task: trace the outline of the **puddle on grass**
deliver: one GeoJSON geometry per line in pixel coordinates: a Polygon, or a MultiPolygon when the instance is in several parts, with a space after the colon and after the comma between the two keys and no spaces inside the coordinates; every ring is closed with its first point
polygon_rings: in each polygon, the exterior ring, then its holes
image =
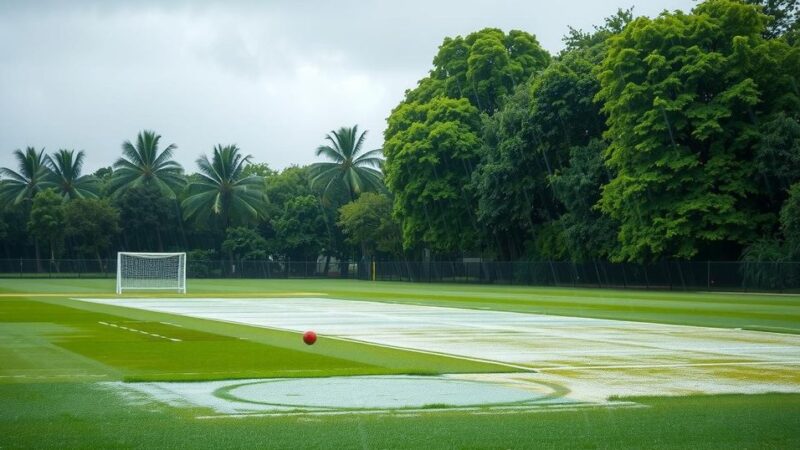
{"type": "Polygon", "coordinates": [[[469,374],[436,376],[365,376],[310,378],[263,379],[191,382],[102,383],[125,394],[133,392],[172,406],[209,408],[220,415],[235,415],[261,413],[304,412],[342,412],[391,411],[406,412],[420,410],[504,408],[527,409],[558,405],[575,405],[576,401],[563,397],[564,392],[550,384],[538,383],[528,379],[523,382],[493,382],[485,380],[469,379],[469,374]]]}

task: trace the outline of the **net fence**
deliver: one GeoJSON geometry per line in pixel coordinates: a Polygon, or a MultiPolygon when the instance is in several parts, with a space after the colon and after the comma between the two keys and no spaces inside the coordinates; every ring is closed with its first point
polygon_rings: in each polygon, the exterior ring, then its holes
{"type": "MultiPolygon", "coordinates": [[[[364,280],[456,283],[609,288],[624,289],[754,291],[800,292],[800,262],[669,261],[646,264],[598,262],[517,261],[513,262],[484,261],[480,262],[399,260],[380,261],[330,261],[245,260],[241,261],[188,259],[186,263],[186,277],[196,279],[211,278],[282,279],[360,279],[364,280]]],[[[15,259],[0,259],[0,278],[115,278],[117,271],[117,259],[59,259],[55,260],[15,259]]],[[[157,271],[170,274],[170,268],[155,269],[151,267],[150,272],[157,271]]],[[[147,277],[132,280],[136,283],[147,283],[147,277]]]]}

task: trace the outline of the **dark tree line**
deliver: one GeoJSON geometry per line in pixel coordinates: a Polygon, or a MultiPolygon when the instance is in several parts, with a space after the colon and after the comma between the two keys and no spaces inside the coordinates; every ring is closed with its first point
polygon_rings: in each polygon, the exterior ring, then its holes
{"type": "Polygon", "coordinates": [[[800,55],[796,1],[745,2],[729,0],[708,0],[688,12],[665,12],[654,18],[634,17],[631,11],[620,11],[590,32],[571,29],[565,39],[566,49],[550,58],[531,34],[487,29],[443,42],[429,72],[391,113],[385,135],[386,182],[394,197],[394,215],[401,223],[405,248],[426,247],[450,256],[479,255],[508,259],[653,261],[663,259],[735,259],[743,257],[797,258],[798,237],[789,223],[800,180],[800,55]]]}
{"type": "Polygon", "coordinates": [[[120,251],[189,251],[193,259],[264,259],[314,261],[322,256],[329,264],[331,258],[346,259],[389,254],[390,250],[400,249],[399,233],[387,234],[385,229],[380,242],[394,240],[395,244],[376,246],[368,238],[362,222],[389,221],[394,224],[387,210],[357,206],[364,202],[390,204],[382,180],[380,150],[363,151],[364,133],[353,127],[332,131],[327,137],[328,145],[321,146],[317,153],[331,160],[304,167],[290,167],[278,173],[263,163],[255,163],[235,145],[218,145],[197,160],[197,172],[187,174],[173,158],[177,145],[161,145],[161,136],[151,131],[141,131],[134,142],[124,141],[121,156],[111,167],[102,168],[90,175],[81,174],[84,152],[60,150],[52,155],[32,148],[15,151],[19,167],[2,169],[0,229],[3,256],[7,258],[35,258],[39,263],[46,258],[56,263],[60,258],[95,258],[102,261],[120,251]],[[345,205],[356,207],[354,214],[339,210],[345,205]]]}

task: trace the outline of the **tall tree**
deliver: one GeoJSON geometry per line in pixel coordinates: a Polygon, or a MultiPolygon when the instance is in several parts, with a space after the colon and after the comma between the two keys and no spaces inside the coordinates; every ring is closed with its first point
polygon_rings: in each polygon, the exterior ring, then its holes
{"type": "Polygon", "coordinates": [[[164,251],[167,246],[176,244],[175,236],[180,225],[180,214],[179,207],[174,200],[169,200],[154,184],[142,184],[125,190],[125,192],[113,200],[114,205],[119,211],[121,225],[125,232],[122,237],[125,248],[130,251],[164,251]]]}
{"type": "Polygon", "coordinates": [[[332,161],[312,164],[310,168],[312,175],[312,184],[320,183],[325,186],[324,191],[327,192],[331,186],[339,185],[346,188],[352,201],[359,193],[370,191],[380,191],[383,187],[382,175],[379,169],[382,163],[381,149],[375,149],[362,153],[362,146],[368,131],[358,132],[358,124],[350,128],[342,127],[337,131],[332,130],[325,138],[329,144],[320,146],[316,149],[316,156],[323,156],[332,161]]]}
{"type": "Polygon", "coordinates": [[[113,176],[108,186],[109,191],[117,196],[121,189],[146,184],[152,184],[158,187],[161,193],[175,199],[175,195],[185,183],[181,166],[172,159],[173,151],[177,148],[174,143],[159,151],[159,143],[161,136],[152,131],[144,130],[138,134],[135,145],[129,141],[125,141],[122,145],[123,156],[115,162],[113,176]]]}
{"type": "Polygon", "coordinates": [[[35,239],[48,243],[50,251],[50,260],[54,263],[56,258],[61,252],[63,248],[64,232],[65,221],[64,220],[64,212],[62,206],[62,199],[56,191],[51,187],[36,194],[33,200],[28,227],[29,232],[35,239]]]}
{"type": "Polygon", "coordinates": [[[375,256],[376,251],[396,257],[402,252],[401,230],[399,224],[392,216],[392,200],[387,196],[375,193],[365,193],[356,200],[343,206],[339,210],[339,218],[337,225],[343,230],[348,242],[361,247],[363,257],[375,256]]]}
{"type": "Polygon", "coordinates": [[[479,111],[466,100],[438,97],[427,103],[403,103],[389,116],[384,149],[386,156],[385,170],[387,186],[395,194],[394,212],[402,222],[404,247],[408,249],[421,244],[442,253],[474,250],[477,245],[477,226],[473,211],[474,195],[470,187],[470,177],[478,161],[481,146],[479,111]]]}
{"type": "Polygon", "coordinates": [[[0,175],[6,178],[0,187],[0,199],[3,203],[17,205],[26,201],[30,202],[37,193],[53,185],[50,172],[47,166],[44,148],[38,152],[32,147],[27,147],[24,153],[19,149],[14,151],[14,155],[18,162],[19,171],[15,171],[9,168],[0,168],[0,175]]]}
{"type": "Polygon", "coordinates": [[[97,198],[99,191],[99,184],[97,179],[91,175],[85,175],[81,176],[81,171],[85,155],[83,151],[78,151],[76,155],[74,150],[69,150],[61,149],[52,155],[46,157],[46,162],[53,175],[53,181],[58,191],[62,196],[65,201],[77,198],[97,198]]]}
{"type": "Polygon", "coordinates": [[[766,38],[775,38],[784,35],[788,32],[794,31],[798,31],[800,16],[800,0],[745,0],[746,3],[760,6],[763,13],[770,17],[770,21],[763,34],[766,38]]]}
{"type": "Polygon", "coordinates": [[[71,239],[79,253],[85,256],[93,256],[97,259],[100,270],[106,270],[102,257],[104,253],[110,249],[120,230],[119,225],[119,211],[113,207],[108,199],[84,198],[71,201],[64,205],[65,225],[66,236],[71,239]]]}
{"type": "Polygon", "coordinates": [[[796,112],[800,104],[796,81],[800,68],[800,55],[781,40],[764,40],[762,36],[768,18],[751,6],[729,0],[710,0],[697,6],[692,13],[664,13],[656,19],[638,18],[610,40],[608,53],[598,71],[601,87],[598,96],[608,117],[606,163],[616,174],[604,188],[600,204],[603,211],[620,221],[620,249],[615,257],[624,260],[641,260],[665,257],[691,258],[699,254],[704,257],[735,257],[738,249],[759,236],[764,228],[775,226],[776,213],[761,210],[757,194],[758,188],[752,158],[758,143],[758,122],[778,111],[796,112]]]}
{"type": "Polygon", "coordinates": [[[316,261],[323,250],[327,239],[327,233],[324,214],[319,206],[318,199],[312,195],[292,197],[286,202],[284,212],[278,217],[274,218],[273,223],[276,233],[273,252],[287,256],[294,260],[311,261],[316,261]]]}
{"type": "Polygon", "coordinates": [[[406,101],[428,101],[438,95],[443,95],[453,98],[466,98],[482,112],[492,113],[501,105],[503,97],[513,92],[515,86],[526,82],[532,74],[546,67],[550,58],[549,54],[543,50],[534,36],[514,29],[507,34],[498,29],[486,28],[463,37],[445,38],[433,61],[434,67],[431,71],[430,81],[421,81],[419,88],[408,95],[406,101]]]}
{"type": "Polygon", "coordinates": [[[264,178],[257,175],[244,176],[244,170],[251,159],[251,155],[243,156],[236,145],[218,145],[214,148],[211,161],[205,154],[197,160],[199,172],[187,188],[187,198],[181,203],[187,218],[206,219],[213,216],[219,218],[221,229],[225,230],[233,224],[244,224],[264,217],[266,201],[264,178]]]}

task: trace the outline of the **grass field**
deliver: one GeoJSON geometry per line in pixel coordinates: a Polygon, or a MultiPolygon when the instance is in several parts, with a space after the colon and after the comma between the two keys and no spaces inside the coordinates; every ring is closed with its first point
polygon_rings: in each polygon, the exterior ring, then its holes
{"type": "MultiPolygon", "coordinates": [[[[616,407],[612,404],[580,405],[573,408],[504,410],[434,407],[424,410],[355,414],[304,414],[224,417],[207,408],[192,405],[182,407],[141,397],[132,398],[108,387],[115,383],[414,374],[421,375],[536,377],[553,374],[511,367],[504,358],[470,358],[442,351],[423,351],[403,345],[378,345],[365,339],[323,335],[317,345],[306,347],[293,327],[258,326],[80,300],[76,299],[113,297],[113,280],[1,280],[0,293],[0,448],[35,447],[158,447],[181,448],[217,447],[394,448],[511,448],[551,447],[584,448],[796,448],[800,446],[800,394],[781,393],[631,397],[622,400],[637,407],[616,407]]],[[[800,359],[793,335],[800,334],[800,296],[709,293],[685,293],[394,283],[327,280],[189,280],[189,298],[256,298],[263,302],[310,297],[452,307],[474,311],[502,311],[543,315],[633,321],[641,328],[670,329],[666,324],[766,331],[747,335],[782,340],[781,358],[800,359]]],[[[733,368],[719,369],[723,375],[748,377],[743,382],[774,379],[799,391],[798,366],[777,368],[760,366],[730,374],[733,368]]],[[[640,376],[665,377],[664,368],[648,369],[640,376]]],[[[182,297],[158,292],[143,297],[182,297]]],[[[677,370],[688,378],[695,372],[677,370]]],[[[601,373],[589,371],[584,380],[601,373]]],[[[348,303],[331,302],[337,309],[348,303]]]]}

